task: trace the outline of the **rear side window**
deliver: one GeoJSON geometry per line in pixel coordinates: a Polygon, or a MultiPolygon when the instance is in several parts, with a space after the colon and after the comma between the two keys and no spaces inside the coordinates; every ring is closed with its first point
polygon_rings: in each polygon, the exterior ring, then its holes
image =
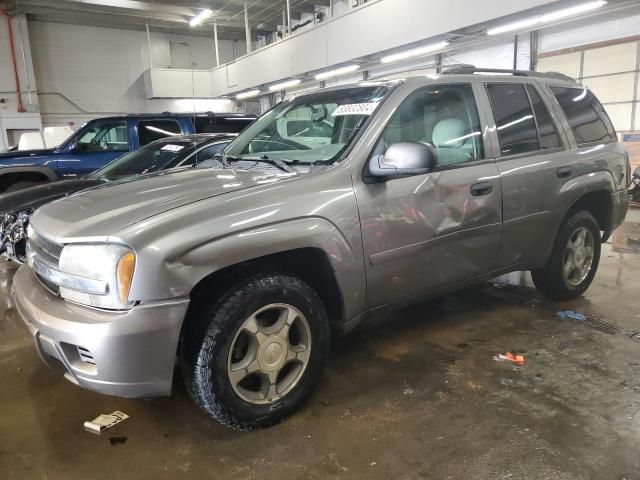
{"type": "Polygon", "coordinates": [[[536,90],[531,84],[526,86],[533,108],[538,131],[540,145],[541,149],[552,149],[559,148],[561,145],[559,137],[551,116],[547,108],[542,99],[536,90]]]}
{"type": "Polygon", "coordinates": [[[227,117],[221,116],[202,116],[198,117],[195,117],[194,124],[196,133],[238,133],[255,120],[254,118],[248,117],[239,117],[231,116],[227,117]]]}
{"type": "Polygon", "coordinates": [[[178,124],[175,120],[150,120],[146,121],[140,121],[138,124],[138,129],[139,145],[142,146],[154,141],[171,136],[181,135],[182,133],[178,124]]]}
{"type": "Polygon", "coordinates": [[[615,130],[610,120],[603,107],[590,90],[586,88],[558,87],[551,87],[550,89],[558,101],[566,116],[577,143],[580,145],[616,139],[615,130]]]}
{"type": "Polygon", "coordinates": [[[511,84],[499,83],[497,84],[487,84],[487,89],[491,102],[497,129],[500,146],[501,155],[515,155],[539,150],[540,148],[534,115],[524,85],[520,84],[511,84]]]}

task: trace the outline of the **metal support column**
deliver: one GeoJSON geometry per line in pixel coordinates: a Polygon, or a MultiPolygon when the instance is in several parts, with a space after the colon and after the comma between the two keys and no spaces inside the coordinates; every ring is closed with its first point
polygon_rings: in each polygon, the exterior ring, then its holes
{"type": "Polygon", "coordinates": [[[529,44],[530,49],[529,70],[532,71],[537,71],[538,55],[538,50],[539,36],[538,31],[531,31],[530,34],[530,46],[529,44]]]}
{"type": "Polygon", "coordinates": [[[216,62],[216,66],[220,66],[220,58],[219,49],[218,36],[217,23],[213,24],[214,45],[214,46],[216,62]]]}
{"type": "Polygon", "coordinates": [[[287,12],[287,29],[288,35],[291,35],[292,32],[291,27],[291,15],[290,0],[286,0],[287,12]]]}
{"type": "Polygon", "coordinates": [[[244,4],[244,18],[245,28],[246,44],[246,48],[248,54],[252,51],[252,45],[250,27],[249,25],[248,8],[246,1],[244,4]]]}
{"type": "Polygon", "coordinates": [[[147,20],[145,23],[146,28],[146,32],[148,47],[148,53],[149,69],[153,68],[152,67],[152,60],[151,43],[150,36],[149,23],[147,20]]]}

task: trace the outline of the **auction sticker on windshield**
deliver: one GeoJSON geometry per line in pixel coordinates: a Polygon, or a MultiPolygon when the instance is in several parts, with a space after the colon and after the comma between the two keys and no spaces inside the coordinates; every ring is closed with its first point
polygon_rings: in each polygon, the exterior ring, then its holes
{"type": "Polygon", "coordinates": [[[185,146],[172,144],[166,144],[168,145],[164,145],[161,149],[162,151],[166,151],[177,152],[181,151],[184,147],[185,146]]]}
{"type": "Polygon", "coordinates": [[[347,104],[341,105],[333,112],[332,116],[357,115],[371,115],[377,106],[379,102],[368,102],[370,103],[347,104]]]}

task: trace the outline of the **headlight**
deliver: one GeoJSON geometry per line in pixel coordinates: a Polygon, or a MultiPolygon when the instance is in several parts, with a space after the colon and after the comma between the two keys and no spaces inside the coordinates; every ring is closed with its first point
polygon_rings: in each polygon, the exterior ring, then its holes
{"type": "Polygon", "coordinates": [[[27,227],[27,238],[33,238],[35,234],[35,232],[32,226],[29,224],[27,227]]]}
{"type": "Polygon", "coordinates": [[[93,245],[77,244],[69,244],[64,247],[60,256],[59,265],[59,271],[79,278],[78,285],[60,285],[60,295],[68,300],[83,304],[102,308],[117,309],[128,308],[134,304],[128,299],[135,267],[135,254],[131,249],[123,245],[109,244],[97,244],[93,245]]]}

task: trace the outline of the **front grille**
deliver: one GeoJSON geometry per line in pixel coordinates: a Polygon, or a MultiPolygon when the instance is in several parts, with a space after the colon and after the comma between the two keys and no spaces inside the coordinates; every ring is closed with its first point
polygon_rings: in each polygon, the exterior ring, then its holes
{"type": "Polygon", "coordinates": [[[59,290],[59,286],[49,281],[37,273],[35,273],[36,278],[38,279],[43,286],[53,294],[57,296],[59,296],[60,292],[59,290]]]}
{"type": "Polygon", "coordinates": [[[38,255],[41,255],[44,260],[54,266],[58,266],[60,257],[63,247],[63,246],[45,238],[45,237],[39,234],[35,233],[29,240],[32,247],[38,255]]]}

